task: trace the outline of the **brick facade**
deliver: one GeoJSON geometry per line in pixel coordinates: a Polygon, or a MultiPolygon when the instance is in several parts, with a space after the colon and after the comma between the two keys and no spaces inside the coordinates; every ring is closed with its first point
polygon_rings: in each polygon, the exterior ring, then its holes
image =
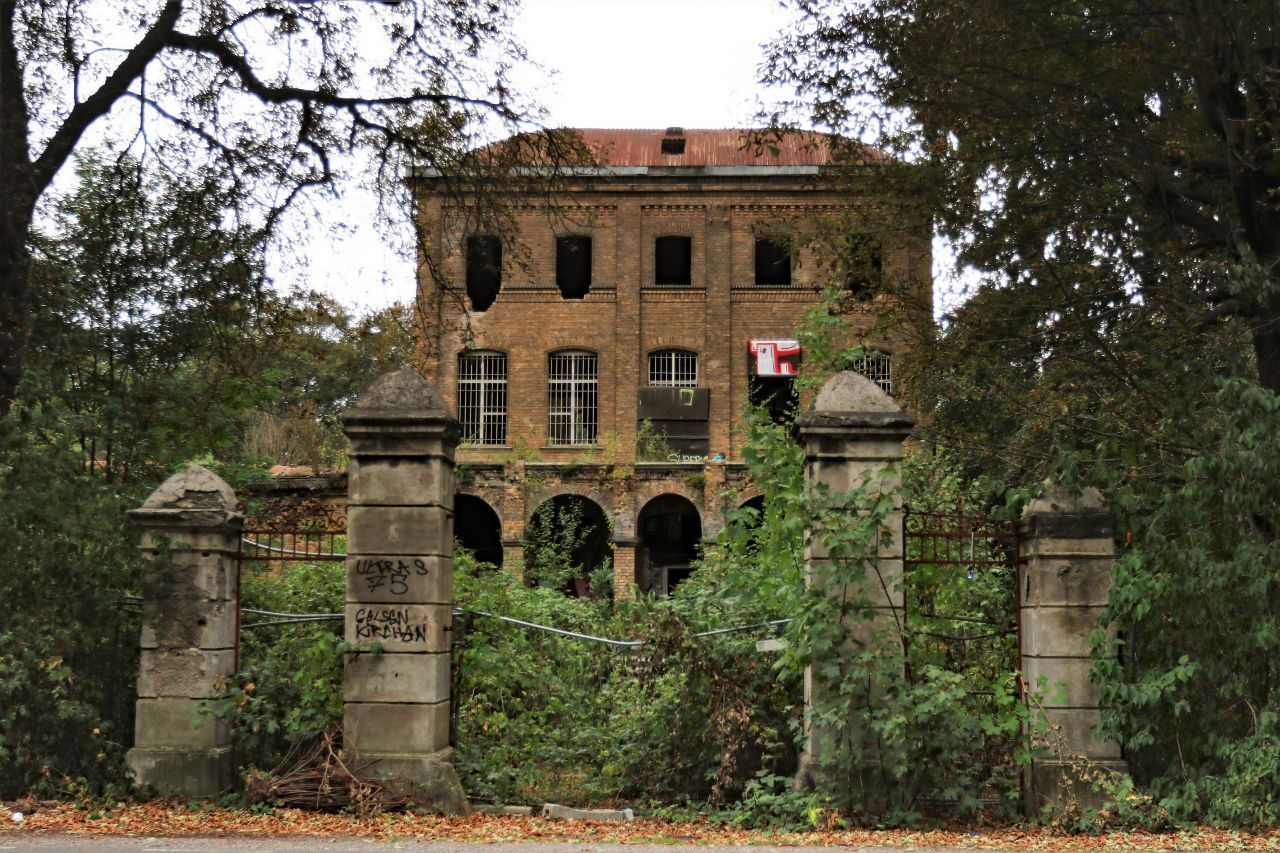
{"type": "MultiPolygon", "coordinates": [[[[637,521],[648,500],[663,494],[684,495],[700,515],[704,540],[720,528],[726,489],[733,489],[739,502],[753,494],[739,464],[742,437],[734,427],[746,402],[751,373],[750,341],[794,338],[803,315],[818,302],[829,272],[804,240],[820,218],[857,208],[859,202],[820,181],[827,154],[823,146],[787,144],[777,153],[744,150],[739,131],[687,131],[685,155],[661,154],[663,131],[582,131],[605,166],[575,173],[553,205],[532,203],[517,210],[503,256],[500,293],[487,311],[474,311],[466,296],[466,228],[455,204],[429,174],[415,184],[430,270],[419,282],[419,302],[428,318],[420,355],[423,373],[457,412],[459,354],[468,350],[497,350],[507,357],[507,440],[504,446],[463,445],[458,451],[461,492],[482,497],[498,514],[508,565],[524,534],[524,524],[540,502],[557,494],[577,493],[599,504],[611,521],[616,595],[628,595],[643,576],[645,552],[637,521]],[[698,385],[709,393],[707,460],[691,463],[637,463],[638,394],[648,382],[648,354],[667,347],[688,350],[698,356],[698,385]],[[554,446],[548,438],[548,355],[558,350],[589,350],[598,356],[598,434],[594,446],[554,446]],[[588,235],[592,244],[591,289],[583,299],[564,299],[556,287],[556,237],[588,235]],[[797,234],[791,287],[755,285],[756,238],[797,234]],[[691,284],[686,287],[655,287],[655,240],[667,234],[691,237],[691,284]]],[[[931,262],[927,237],[882,234],[882,274],[929,291],[931,262]]],[[[886,304],[873,301],[849,317],[853,338],[899,357],[908,339],[874,323],[886,304]]]]}

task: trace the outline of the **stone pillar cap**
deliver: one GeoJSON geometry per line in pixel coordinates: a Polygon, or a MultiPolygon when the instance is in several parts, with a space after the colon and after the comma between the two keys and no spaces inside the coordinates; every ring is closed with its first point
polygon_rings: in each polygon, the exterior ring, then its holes
{"type": "Polygon", "coordinates": [[[798,431],[821,430],[825,428],[851,428],[862,427],[911,429],[915,421],[877,384],[856,371],[843,371],[831,377],[822,387],[810,408],[798,417],[795,424],[798,431]]]}
{"type": "Polygon", "coordinates": [[[1067,486],[1046,481],[1044,491],[1041,496],[1029,502],[1023,509],[1023,517],[1045,514],[1095,515],[1108,513],[1102,493],[1097,488],[1089,487],[1077,490],[1067,486]]]}
{"type": "Polygon", "coordinates": [[[451,414],[439,395],[416,370],[404,369],[379,376],[358,398],[355,405],[341,416],[342,422],[383,418],[401,419],[407,416],[425,419],[451,419],[451,414]]]}
{"type": "Polygon", "coordinates": [[[163,483],[146,499],[141,508],[145,510],[168,509],[235,510],[237,501],[234,492],[228,484],[215,473],[198,464],[193,464],[172,476],[163,483]]]}
{"type": "Polygon", "coordinates": [[[193,464],[169,478],[148,497],[140,508],[130,511],[129,515],[136,522],[147,523],[148,519],[164,519],[155,523],[161,524],[177,522],[181,524],[223,523],[239,516],[236,512],[237,500],[234,492],[226,482],[212,471],[198,464],[193,464]]]}

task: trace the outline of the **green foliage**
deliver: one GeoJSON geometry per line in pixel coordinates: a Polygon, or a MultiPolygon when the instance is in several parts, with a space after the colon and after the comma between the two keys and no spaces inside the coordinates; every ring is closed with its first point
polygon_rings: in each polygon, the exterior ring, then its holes
{"type": "Polygon", "coordinates": [[[596,636],[643,639],[640,649],[618,649],[505,624],[478,615],[471,618],[459,664],[459,761],[469,791],[479,798],[507,802],[565,801],[582,803],[731,800],[762,765],[778,769],[793,760],[791,722],[797,720],[798,681],[778,682],[768,661],[755,652],[751,637],[692,638],[680,592],[668,602],[642,601],[613,607],[608,601],[568,598],[552,587],[528,587],[504,573],[485,569],[464,556],[456,560],[457,601],[464,609],[502,614],[596,636]]]}
{"type": "MultiPolygon", "coordinates": [[[[340,726],[343,713],[343,656],[342,621],[276,625],[241,630],[240,671],[208,705],[207,711],[228,723],[242,765],[267,770],[276,767],[293,744],[310,742],[340,726]]],[[[345,563],[341,562],[286,563],[277,572],[264,569],[243,579],[241,607],[283,613],[342,613],[345,603],[345,563]]],[[[243,615],[242,625],[272,621],[270,617],[243,615]]]]}
{"type": "Polygon", "coordinates": [[[77,163],[75,188],[57,202],[51,235],[38,240],[34,275],[40,280],[32,338],[31,367],[24,380],[27,399],[59,399],[64,431],[75,438],[86,474],[159,479],[172,460],[212,452],[226,453],[237,440],[240,413],[265,402],[269,389],[251,362],[252,328],[263,285],[260,241],[227,221],[222,205],[225,193],[213,177],[193,184],[178,182],[166,173],[146,175],[132,158],[84,155],[77,163]]]}
{"type": "Polygon", "coordinates": [[[1138,482],[1116,492],[1124,539],[1105,621],[1120,631],[1115,642],[1099,635],[1096,662],[1108,711],[1103,731],[1125,743],[1135,774],[1176,820],[1204,818],[1227,825],[1271,825],[1280,821],[1280,781],[1275,772],[1280,740],[1277,655],[1280,637],[1274,610],[1280,590],[1280,566],[1274,542],[1275,525],[1280,523],[1280,403],[1275,394],[1239,378],[1221,384],[1214,400],[1226,420],[1219,443],[1186,461],[1180,481],[1162,489],[1138,482]]]}
{"type": "MultiPolygon", "coordinates": [[[[136,590],[136,540],[124,521],[125,509],[136,505],[136,496],[99,479],[87,480],[80,475],[68,444],[58,448],[38,448],[0,424],[0,598],[6,603],[0,622],[0,799],[31,792],[42,796],[119,795],[128,787],[123,755],[132,738],[139,624],[136,611],[124,605],[123,596],[136,590]]],[[[7,423],[35,429],[43,423],[30,410],[14,408],[7,423]]]]}
{"type": "Polygon", "coordinates": [[[816,794],[797,791],[793,777],[774,775],[763,770],[746,783],[742,800],[727,812],[728,821],[734,825],[752,828],[767,828],[787,832],[798,832],[821,828],[831,809],[826,799],[816,794]]]}
{"type": "Polygon", "coordinates": [[[641,421],[637,430],[637,446],[636,459],[640,462],[665,462],[673,452],[665,433],[654,425],[652,421],[646,419],[641,421]]]}
{"type": "Polygon", "coordinates": [[[585,516],[586,502],[573,496],[563,496],[546,501],[534,512],[526,526],[524,580],[531,585],[556,590],[583,592],[590,597],[604,599],[612,598],[612,560],[600,555],[609,531],[592,524],[585,516]]]}

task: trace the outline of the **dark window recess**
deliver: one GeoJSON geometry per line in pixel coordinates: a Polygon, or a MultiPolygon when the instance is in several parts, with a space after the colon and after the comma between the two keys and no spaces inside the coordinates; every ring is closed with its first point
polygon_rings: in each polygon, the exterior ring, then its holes
{"type": "Polygon", "coordinates": [[[882,269],[882,248],[879,238],[862,235],[853,235],[847,241],[843,260],[845,285],[848,291],[855,295],[867,295],[878,289],[881,281],[882,269]]]}
{"type": "Polygon", "coordinates": [[[790,286],[792,282],[792,268],[790,248],[786,241],[775,238],[758,238],[755,242],[755,284],[763,286],[790,286]]]}
{"type": "Polygon", "coordinates": [[[486,311],[494,302],[501,287],[502,249],[499,238],[488,235],[472,235],[466,239],[466,286],[468,298],[474,311],[481,312],[486,311]]]}
{"type": "Polygon", "coordinates": [[[794,378],[789,376],[775,377],[751,376],[749,388],[749,399],[753,406],[762,407],[766,410],[771,421],[778,424],[789,424],[794,420],[798,404],[798,395],[794,383],[794,378]]]}
{"type": "Polygon", "coordinates": [[[674,137],[667,137],[662,140],[661,145],[662,153],[669,155],[683,155],[685,152],[686,138],[674,137]]]}
{"type": "Polygon", "coordinates": [[[637,520],[637,529],[641,562],[639,576],[642,589],[660,596],[669,595],[679,583],[688,578],[698,557],[702,535],[702,527],[697,509],[685,498],[674,495],[663,495],[653,500],[643,508],[637,520]]]}
{"type": "Polygon", "coordinates": [[[458,493],[454,499],[454,536],[457,543],[468,550],[472,551],[477,562],[499,568],[503,563],[503,549],[501,539],[501,522],[493,508],[481,498],[458,493]]]}
{"type": "Polygon", "coordinates": [[[691,284],[691,266],[692,254],[690,237],[682,236],[666,236],[655,239],[655,284],[659,286],[687,286],[691,284]]]}
{"type": "Polygon", "coordinates": [[[556,239],[556,283],[562,297],[569,299],[581,299],[587,294],[591,286],[592,270],[592,239],[587,236],[563,236],[556,239]]]}

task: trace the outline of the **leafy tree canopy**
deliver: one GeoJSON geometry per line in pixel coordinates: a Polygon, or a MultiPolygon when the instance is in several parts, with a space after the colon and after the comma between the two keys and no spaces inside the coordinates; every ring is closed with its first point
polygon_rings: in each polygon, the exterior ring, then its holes
{"type": "Polygon", "coordinates": [[[253,226],[271,232],[280,216],[306,189],[326,184],[342,169],[344,155],[356,152],[365,171],[396,185],[409,162],[440,168],[455,176],[490,172],[511,158],[547,152],[549,135],[529,134],[481,163],[465,155],[486,125],[520,127],[535,112],[516,98],[506,81],[511,67],[525,58],[507,34],[512,0],[426,0],[414,2],[271,0],[155,0],[126,4],[71,0],[8,0],[0,4],[0,417],[9,409],[24,365],[31,313],[43,282],[31,281],[28,242],[38,202],[99,122],[106,122],[122,146],[199,185],[207,173],[219,176],[223,201],[253,226]]]}

